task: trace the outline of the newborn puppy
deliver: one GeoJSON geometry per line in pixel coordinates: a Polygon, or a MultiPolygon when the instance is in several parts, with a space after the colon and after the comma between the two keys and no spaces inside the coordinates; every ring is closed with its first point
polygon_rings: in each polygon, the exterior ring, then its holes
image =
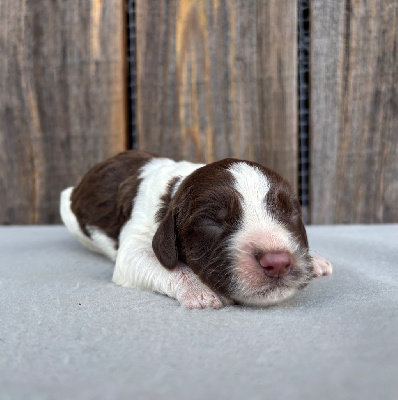
{"type": "Polygon", "coordinates": [[[265,306],[286,299],[308,284],[312,277],[330,274],[333,268],[325,259],[309,255],[306,232],[302,222],[299,202],[286,181],[275,172],[256,163],[229,158],[206,165],[155,157],[142,151],[131,149],[93,167],[83,178],[78,187],[65,189],[61,195],[61,217],[69,231],[91,250],[102,253],[116,262],[112,281],[120,285],[155,291],[172,297],[188,308],[222,307],[235,302],[248,305],[265,306]]]}

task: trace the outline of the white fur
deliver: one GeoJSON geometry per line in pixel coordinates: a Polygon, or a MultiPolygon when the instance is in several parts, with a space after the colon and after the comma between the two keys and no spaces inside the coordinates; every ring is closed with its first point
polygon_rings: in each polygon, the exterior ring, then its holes
{"type": "MultiPolygon", "coordinates": [[[[184,161],[176,162],[170,159],[162,158],[155,158],[149,162],[142,168],[139,176],[142,180],[135,200],[131,218],[122,229],[120,239],[121,245],[127,236],[129,240],[137,240],[151,243],[158,226],[155,220],[155,215],[162,195],[166,192],[168,183],[173,177],[178,176],[185,177],[189,175],[194,171],[204,165],[196,164],[184,161]]],[[[181,179],[175,188],[176,191],[181,179]]]]}
{"type": "Polygon", "coordinates": [[[332,274],[333,269],[331,264],[329,261],[322,257],[318,256],[312,256],[313,263],[314,269],[314,277],[326,276],[332,274]]]}

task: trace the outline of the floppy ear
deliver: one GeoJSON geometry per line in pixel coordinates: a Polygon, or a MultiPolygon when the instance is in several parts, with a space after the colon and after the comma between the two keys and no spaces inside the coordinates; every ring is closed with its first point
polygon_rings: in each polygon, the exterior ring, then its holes
{"type": "Polygon", "coordinates": [[[175,225],[175,221],[174,214],[170,209],[160,224],[153,238],[152,243],[152,247],[156,256],[162,265],[169,270],[173,269],[177,266],[178,260],[178,254],[176,240],[175,225]]]}

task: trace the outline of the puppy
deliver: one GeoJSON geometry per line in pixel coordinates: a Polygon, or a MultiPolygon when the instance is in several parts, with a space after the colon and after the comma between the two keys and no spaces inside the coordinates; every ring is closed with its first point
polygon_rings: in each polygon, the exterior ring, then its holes
{"type": "Polygon", "coordinates": [[[314,276],[329,275],[332,271],[331,264],[323,258],[310,256],[306,233],[301,217],[300,204],[286,181],[275,172],[257,163],[229,158],[206,165],[160,158],[138,150],[131,149],[93,167],[75,188],[71,187],[62,191],[60,209],[62,220],[72,234],[85,246],[108,257],[115,262],[113,282],[119,285],[155,291],[177,299],[184,306],[195,309],[210,307],[218,308],[235,303],[258,306],[266,306],[290,297],[299,289],[304,288],[314,276]]]}

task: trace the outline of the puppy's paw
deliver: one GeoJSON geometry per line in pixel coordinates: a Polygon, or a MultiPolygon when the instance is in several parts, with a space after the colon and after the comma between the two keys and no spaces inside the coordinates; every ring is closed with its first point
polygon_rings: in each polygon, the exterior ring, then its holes
{"type": "Polygon", "coordinates": [[[332,267],[331,263],[324,258],[322,257],[316,256],[312,256],[312,259],[314,271],[314,277],[318,277],[332,274],[332,267]]]}
{"type": "Polygon", "coordinates": [[[219,309],[223,307],[224,305],[220,297],[204,284],[199,279],[188,267],[181,267],[173,273],[173,284],[176,285],[176,299],[184,306],[190,309],[197,309],[210,308],[219,309]]]}

